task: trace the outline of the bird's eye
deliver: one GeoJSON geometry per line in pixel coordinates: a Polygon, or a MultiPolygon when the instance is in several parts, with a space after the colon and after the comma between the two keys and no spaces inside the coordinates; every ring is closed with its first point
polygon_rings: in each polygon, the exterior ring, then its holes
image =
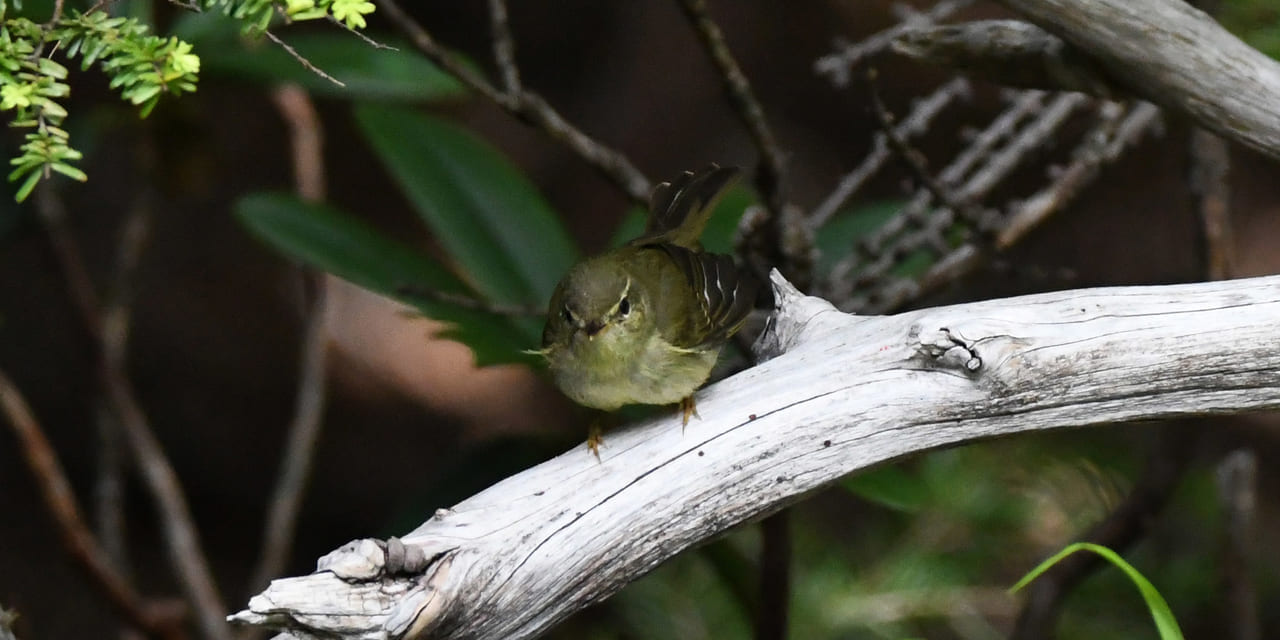
{"type": "Polygon", "coordinates": [[[565,321],[570,324],[575,324],[575,317],[574,315],[567,305],[562,308],[562,316],[565,321]]]}
{"type": "Polygon", "coordinates": [[[624,296],[621,300],[618,305],[618,313],[620,317],[625,317],[630,314],[631,309],[631,305],[629,301],[629,298],[624,296]]]}

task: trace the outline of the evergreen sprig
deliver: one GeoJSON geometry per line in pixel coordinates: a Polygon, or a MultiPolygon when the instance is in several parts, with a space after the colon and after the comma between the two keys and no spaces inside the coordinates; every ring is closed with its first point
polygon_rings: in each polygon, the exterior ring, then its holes
{"type": "MultiPolygon", "coordinates": [[[[176,95],[195,91],[201,62],[190,44],[176,38],[152,35],[148,26],[135,18],[115,17],[102,10],[72,11],[43,25],[22,17],[8,17],[9,1],[0,0],[0,111],[13,111],[11,126],[28,130],[8,178],[12,182],[22,181],[15,197],[19,202],[27,198],[39,180],[56,172],[83,182],[87,176],[72,164],[83,155],[68,144],[69,137],[62,124],[68,113],[58,101],[70,95],[66,68],[48,56],[60,51],[68,58],[80,57],[82,70],[96,65],[110,80],[110,88],[119,90],[123,99],[138,107],[142,118],[147,116],[165,93],[176,95]]],[[[278,14],[288,21],[331,19],[353,30],[366,27],[364,16],[376,9],[370,0],[201,0],[191,8],[216,9],[243,23],[246,34],[263,34],[278,14]]],[[[20,1],[11,2],[15,10],[21,11],[20,1]]]]}

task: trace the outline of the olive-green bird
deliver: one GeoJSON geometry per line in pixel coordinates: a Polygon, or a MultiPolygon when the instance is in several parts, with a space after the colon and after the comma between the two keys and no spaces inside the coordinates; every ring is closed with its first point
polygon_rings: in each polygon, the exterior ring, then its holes
{"type": "MultiPolygon", "coordinates": [[[[556,385],[573,401],[588,407],[611,411],[627,404],[681,404],[686,426],[690,414],[697,415],[692,394],[706,381],[726,340],[740,328],[753,306],[757,285],[752,275],[738,268],[730,256],[703,252],[699,239],[716,201],[738,174],[738,169],[711,165],[698,173],[686,172],[672,183],[661,183],[652,191],[649,221],[643,234],[625,245],[576,264],[557,286],[550,303],[540,352],[546,359],[556,385]]],[[[595,453],[600,434],[594,429],[587,445],[595,453]]]]}

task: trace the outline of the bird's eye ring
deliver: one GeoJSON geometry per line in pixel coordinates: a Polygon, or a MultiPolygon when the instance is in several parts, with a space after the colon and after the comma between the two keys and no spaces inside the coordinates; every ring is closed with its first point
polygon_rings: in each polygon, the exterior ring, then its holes
{"type": "Polygon", "coordinates": [[[624,296],[620,301],[618,305],[618,313],[620,317],[625,317],[630,314],[631,309],[631,305],[628,297],[624,296]]]}
{"type": "Polygon", "coordinates": [[[567,323],[571,324],[575,324],[575,317],[574,315],[567,305],[562,308],[562,316],[567,323]]]}

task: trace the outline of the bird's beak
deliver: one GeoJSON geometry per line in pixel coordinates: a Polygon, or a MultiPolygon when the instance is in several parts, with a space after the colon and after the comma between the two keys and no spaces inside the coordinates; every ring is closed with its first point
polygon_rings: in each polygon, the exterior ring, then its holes
{"type": "Polygon", "coordinates": [[[596,321],[592,321],[585,324],[584,330],[588,338],[593,338],[598,334],[603,331],[605,324],[602,322],[596,321]]]}

